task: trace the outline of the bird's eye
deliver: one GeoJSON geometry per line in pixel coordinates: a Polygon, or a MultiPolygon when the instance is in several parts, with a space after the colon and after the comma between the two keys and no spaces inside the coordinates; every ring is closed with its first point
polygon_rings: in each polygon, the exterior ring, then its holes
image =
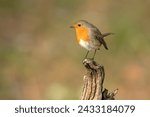
{"type": "Polygon", "coordinates": [[[81,25],[82,24],[78,24],[79,28],[81,25]]]}

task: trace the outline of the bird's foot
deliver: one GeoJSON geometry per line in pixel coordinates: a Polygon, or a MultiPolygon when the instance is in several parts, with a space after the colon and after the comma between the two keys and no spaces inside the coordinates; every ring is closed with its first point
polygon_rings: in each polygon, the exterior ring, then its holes
{"type": "Polygon", "coordinates": [[[83,64],[86,63],[88,62],[86,61],[94,61],[94,58],[84,58],[83,60],[83,64]]]}

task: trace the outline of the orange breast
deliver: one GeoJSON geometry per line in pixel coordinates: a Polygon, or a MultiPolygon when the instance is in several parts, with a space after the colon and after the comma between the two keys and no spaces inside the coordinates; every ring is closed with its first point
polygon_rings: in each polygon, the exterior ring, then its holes
{"type": "Polygon", "coordinates": [[[77,27],[76,30],[77,41],[79,42],[80,40],[81,39],[85,41],[88,41],[89,40],[89,36],[88,33],[89,33],[88,29],[87,29],[83,27],[77,27]]]}

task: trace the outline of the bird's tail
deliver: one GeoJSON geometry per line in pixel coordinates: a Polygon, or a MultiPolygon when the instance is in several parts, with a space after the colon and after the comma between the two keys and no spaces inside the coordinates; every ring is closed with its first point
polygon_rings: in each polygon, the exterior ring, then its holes
{"type": "Polygon", "coordinates": [[[109,35],[113,35],[115,33],[105,33],[101,35],[103,36],[101,37],[105,37],[109,35]]]}

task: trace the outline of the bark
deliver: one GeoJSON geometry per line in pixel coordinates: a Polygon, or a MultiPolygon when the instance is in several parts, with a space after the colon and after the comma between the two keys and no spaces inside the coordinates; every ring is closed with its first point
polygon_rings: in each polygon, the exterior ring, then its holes
{"type": "Polygon", "coordinates": [[[116,99],[113,97],[117,94],[118,90],[118,89],[115,90],[111,92],[110,93],[107,89],[103,88],[103,86],[105,75],[104,67],[96,63],[94,60],[90,59],[85,59],[83,62],[84,67],[85,65],[86,70],[86,74],[85,74],[83,79],[84,81],[82,93],[81,100],[112,100],[116,99]]]}

